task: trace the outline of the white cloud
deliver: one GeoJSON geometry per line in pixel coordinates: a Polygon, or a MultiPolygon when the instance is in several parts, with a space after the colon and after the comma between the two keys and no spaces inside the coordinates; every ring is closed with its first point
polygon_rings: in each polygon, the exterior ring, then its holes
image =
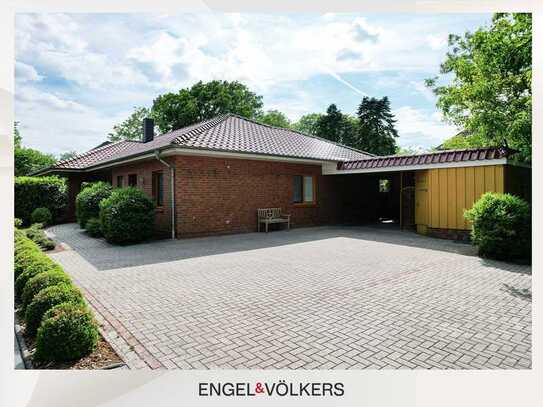
{"type": "Polygon", "coordinates": [[[15,67],[15,76],[17,81],[22,82],[30,82],[43,80],[44,76],[40,75],[33,66],[17,61],[16,60],[15,67]]]}
{"type": "Polygon", "coordinates": [[[453,136],[458,133],[459,129],[442,121],[439,113],[435,112],[431,113],[408,106],[403,106],[392,111],[397,120],[396,127],[400,136],[398,140],[401,147],[420,147],[425,148],[434,147],[440,144],[446,139],[453,136]]]}
{"type": "Polygon", "coordinates": [[[436,50],[440,50],[446,48],[446,47],[448,43],[448,39],[447,34],[438,35],[434,34],[431,34],[426,37],[426,40],[431,49],[436,50]]]}
{"type": "Polygon", "coordinates": [[[22,87],[17,89],[16,96],[16,100],[24,104],[33,109],[38,109],[45,108],[59,110],[66,112],[84,112],[86,109],[80,104],[74,101],[65,99],[54,94],[40,91],[34,88],[28,87],[22,87]]]}
{"type": "Polygon", "coordinates": [[[434,102],[436,98],[435,94],[432,91],[432,90],[427,87],[423,81],[411,81],[410,83],[409,81],[409,86],[422,95],[429,101],[434,102]]]}

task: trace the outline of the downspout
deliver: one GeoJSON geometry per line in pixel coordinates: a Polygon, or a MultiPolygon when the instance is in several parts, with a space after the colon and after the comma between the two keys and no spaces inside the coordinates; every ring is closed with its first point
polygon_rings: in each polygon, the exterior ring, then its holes
{"type": "Polygon", "coordinates": [[[175,216],[175,166],[167,162],[160,157],[160,151],[155,149],[154,153],[157,160],[161,163],[166,166],[170,169],[170,197],[171,219],[171,239],[176,239],[175,216]]]}

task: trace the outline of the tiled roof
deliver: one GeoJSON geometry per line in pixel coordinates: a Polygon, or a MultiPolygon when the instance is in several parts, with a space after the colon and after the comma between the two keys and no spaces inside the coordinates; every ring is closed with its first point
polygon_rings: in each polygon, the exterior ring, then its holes
{"type": "Polygon", "coordinates": [[[395,167],[433,164],[452,163],[470,161],[490,160],[495,159],[506,158],[514,151],[504,147],[489,147],[487,148],[480,148],[457,150],[447,150],[428,153],[399,156],[391,156],[375,157],[359,160],[352,160],[338,163],[338,170],[352,170],[378,168],[395,167]]]}
{"type": "Polygon", "coordinates": [[[266,125],[232,114],[222,116],[161,135],[146,143],[139,141],[122,141],[101,146],[70,159],[59,162],[53,167],[47,170],[62,169],[75,169],[82,170],[113,161],[152,152],[157,149],[168,147],[175,147],[256,154],[318,160],[342,161],[359,160],[370,157],[370,154],[316,137],[307,135],[291,130],[266,125]]]}

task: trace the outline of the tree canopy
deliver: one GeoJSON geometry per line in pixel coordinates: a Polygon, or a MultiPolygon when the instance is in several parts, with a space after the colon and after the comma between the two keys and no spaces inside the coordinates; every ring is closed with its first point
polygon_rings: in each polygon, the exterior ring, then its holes
{"type": "Polygon", "coordinates": [[[455,139],[450,142],[461,142],[471,146],[493,146],[505,144],[519,151],[518,160],[531,161],[532,81],[532,14],[522,13],[512,14],[498,13],[493,16],[492,24],[488,27],[483,27],[473,32],[467,32],[463,37],[456,35],[449,35],[449,50],[440,70],[441,76],[425,80],[427,84],[438,96],[437,105],[443,112],[446,119],[468,131],[470,135],[463,140],[455,139]],[[452,79],[446,84],[439,84],[440,79],[446,80],[450,75],[452,79]]]}
{"type": "Polygon", "coordinates": [[[182,89],[177,93],[167,93],[159,96],[154,100],[151,113],[160,132],[164,133],[202,121],[210,119],[222,114],[231,113],[238,114],[245,117],[255,119],[262,113],[262,96],[257,95],[251,91],[242,83],[235,81],[231,82],[215,80],[205,83],[200,81],[191,87],[182,89]]]}
{"type": "Polygon", "coordinates": [[[34,149],[28,148],[22,146],[22,137],[18,128],[19,122],[14,122],[14,167],[15,176],[21,176],[28,175],[43,168],[49,167],[56,162],[56,158],[51,154],[46,154],[34,149]]]}
{"type": "Polygon", "coordinates": [[[355,123],[349,116],[342,113],[335,104],[331,104],[327,109],[326,114],[320,116],[316,123],[316,135],[322,138],[338,143],[349,145],[351,144],[351,139],[355,129],[354,130],[355,123]]]}
{"type": "Polygon", "coordinates": [[[292,125],[292,129],[308,135],[317,135],[317,128],[319,120],[323,115],[320,113],[310,113],[305,115],[304,115],[296,122],[292,125]]]}
{"type": "Polygon", "coordinates": [[[141,140],[142,136],[142,123],[144,118],[151,117],[151,113],[149,109],[145,107],[134,107],[134,111],[126,120],[119,124],[114,126],[112,132],[108,134],[109,141],[116,142],[122,140],[141,140]]]}
{"type": "Polygon", "coordinates": [[[290,128],[291,126],[290,120],[288,118],[285,114],[277,110],[269,110],[256,118],[261,123],[267,124],[271,126],[286,128],[290,128]]]}
{"type": "Polygon", "coordinates": [[[370,153],[378,155],[392,155],[397,151],[398,147],[396,143],[398,133],[395,127],[396,120],[390,110],[390,104],[387,96],[380,99],[364,97],[358,107],[357,116],[359,123],[357,132],[351,143],[351,146],[370,153]]]}

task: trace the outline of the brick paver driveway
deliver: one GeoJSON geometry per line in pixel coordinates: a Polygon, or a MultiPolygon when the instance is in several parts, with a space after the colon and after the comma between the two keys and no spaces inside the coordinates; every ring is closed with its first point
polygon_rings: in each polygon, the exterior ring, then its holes
{"type": "Polygon", "coordinates": [[[473,249],[468,245],[423,237],[409,232],[369,227],[331,227],[296,229],[292,231],[155,242],[126,247],[113,247],[101,240],[89,238],[73,224],[55,226],[51,231],[70,247],[51,255],[72,275],[96,310],[108,338],[131,367],[204,368],[486,368],[531,368],[531,272],[529,267],[484,260],[473,255],[473,249]]]}

